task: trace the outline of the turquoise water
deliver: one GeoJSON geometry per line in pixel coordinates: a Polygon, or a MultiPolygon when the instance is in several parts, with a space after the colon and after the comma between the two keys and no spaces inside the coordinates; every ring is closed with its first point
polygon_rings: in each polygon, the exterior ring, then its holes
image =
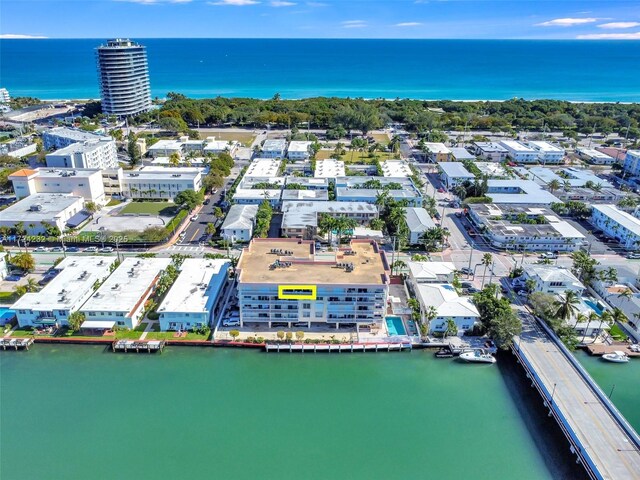
{"type": "Polygon", "coordinates": [[[403,323],[401,318],[396,316],[386,316],[386,322],[390,337],[391,336],[406,335],[406,331],[403,323]]]}
{"type": "Polygon", "coordinates": [[[583,350],[575,351],[575,356],[607,395],[611,395],[611,400],[636,431],[640,432],[640,358],[632,358],[627,364],[618,364],[605,361],[599,357],[591,356],[583,350]]]}
{"type": "Polygon", "coordinates": [[[0,352],[0,414],[1,448],[0,477],[4,480],[47,479],[257,479],[330,479],[472,478],[476,480],[503,478],[530,480],[581,478],[582,472],[568,454],[568,446],[544,411],[541,401],[509,354],[499,359],[499,364],[476,369],[457,362],[433,359],[433,352],[350,354],[267,354],[256,351],[205,348],[169,347],[161,354],[115,354],[94,346],[49,346],[37,344],[29,352],[0,352]]]}
{"type": "MultiPolygon", "coordinates": [[[[259,39],[136,39],[147,46],[152,94],[161,97],[172,90],[192,97],[245,96],[270,99],[277,91],[285,98],[328,96],[377,98],[474,99],[547,98],[592,101],[640,101],[640,42],[598,41],[464,40],[311,40],[259,39]]],[[[94,50],[104,39],[53,40],[0,40],[0,80],[13,96],[30,95],[46,99],[69,98],[96,98],[99,94],[94,50]]]]}
{"type": "Polygon", "coordinates": [[[15,311],[11,309],[7,308],[0,307],[0,324],[4,324],[8,321],[15,317],[15,311]]]}
{"type": "Polygon", "coordinates": [[[601,307],[599,307],[597,303],[593,300],[589,299],[583,299],[584,303],[587,305],[594,311],[599,315],[601,315],[603,311],[601,307]]]}

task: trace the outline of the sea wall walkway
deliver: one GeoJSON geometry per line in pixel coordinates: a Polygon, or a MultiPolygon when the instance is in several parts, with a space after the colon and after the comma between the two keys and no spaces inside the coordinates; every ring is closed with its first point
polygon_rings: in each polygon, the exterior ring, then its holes
{"type": "Polygon", "coordinates": [[[515,341],[512,349],[544,400],[545,404],[558,423],[571,445],[571,451],[575,453],[591,478],[601,479],[630,480],[637,479],[640,474],[640,437],[629,424],[568,350],[543,323],[527,312],[519,311],[523,324],[523,332],[515,341]]]}

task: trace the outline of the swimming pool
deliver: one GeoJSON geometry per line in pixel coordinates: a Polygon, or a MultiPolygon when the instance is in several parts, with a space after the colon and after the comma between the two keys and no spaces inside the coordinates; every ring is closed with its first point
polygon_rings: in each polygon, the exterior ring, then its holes
{"type": "Polygon", "coordinates": [[[0,306],[0,325],[3,325],[15,317],[15,311],[11,309],[5,308],[1,308],[0,306]]]}
{"type": "Polygon", "coordinates": [[[583,298],[583,302],[593,310],[599,315],[601,315],[603,311],[603,310],[594,300],[587,298],[583,298]]]}
{"type": "Polygon", "coordinates": [[[403,322],[401,318],[397,316],[386,316],[386,322],[388,330],[390,336],[406,335],[406,331],[403,322]]]}

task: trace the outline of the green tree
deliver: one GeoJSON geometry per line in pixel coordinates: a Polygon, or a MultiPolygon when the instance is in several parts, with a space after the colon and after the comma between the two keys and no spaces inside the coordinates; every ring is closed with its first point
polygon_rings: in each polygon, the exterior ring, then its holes
{"type": "Polygon", "coordinates": [[[38,284],[34,278],[28,278],[25,287],[27,291],[31,293],[36,292],[40,289],[39,288],[38,284]]]}
{"type": "Polygon", "coordinates": [[[141,153],[140,148],[136,142],[136,137],[134,133],[130,132],[128,136],[127,151],[130,159],[130,163],[133,167],[139,164],[141,160],[141,153]]]}
{"type": "Polygon", "coordinates": [[[557,309],[555,313],[556,317],[561,320],[565,322],[569,321],[577,313],[580,302],[579,296],[576,292],[571,290],[567,290],[560,296],[555,305],[557,309]]]}
{"type": "Polygon", "coordinates": [[[169,164],[173,167],[178,167],[181,161],[181,157],[179,153],[175,152],[173,152],[169,157],[169,164]]]}
{"type": "Polygon", "coordinates": [[[184,190],[177,194],[174,199],[174,203],[182,208],[186,209],[189,211],[193,210],[196,206],[200,205],[204,201],[204,197],[202,193],[191,190],[184,190]]]}
{"type": "Polygon", "coordinates": [[[482,257],[481,264],[484,265],[484,269],[482,281],[482,288],[484,288],[484,286],[486,275],[487,269],[493,262],[493,256],[489,253],[484,253],[482,257]]]}
{"type": "Polygon", "coordinates": [[[295,335],[296,335],[296,339],[300,342],[303,340],[305,335],[303,331],[297,331],[295,335]]]}
{"type": "Polygon", "coordinates": [[[215,224],[211,223],[207,223],[207,225],[205,231],[207,235],[215,235],[216,231],[216,227],[215,224]]]}
{"type": "Polygon", "coordinates": [[[234,330],[229,331],[229,334],[235,342],[236,338],[240,335],[240,332],[239,331],[234,329],[234,330]]]}
{"type": "Polygon", "coordinates": [[[457,326],[455,322],[452,318],[447,318],[446,322],[446,326],[445,337],[451,336],[455,336],[458,334],[458,330],[457,326]]]}
{"type": "Polygon", "coordinates": [[[512,310],[501,310],[495,318],[491,319],[488,331],[489,334],[499,348],[503,349],[507,349],[512,345],[514,336],[522,334],[522,322],[512,310]]]}
{"type": "Polygon", "coordinates": [[[281,340],[283,340],[285,337],[285,332],[283,331],[278,331],[276,334],[278,339],[281,340]]]}
{"type": "Polygon", "coordinates": [[[25,271],[29,272],[35,269],[35,265],[36,265],[34,257],[28,252],[23,252],[11,256],[9,260],[10,264],[25,271]]]}
{"type": "Polygon", "coordinates": [[[75,332],[79,331],[83,322],[85,321],[85,314],[79,311],[75,311],[70,314],[68,318],[69,329],[75,332]]]}

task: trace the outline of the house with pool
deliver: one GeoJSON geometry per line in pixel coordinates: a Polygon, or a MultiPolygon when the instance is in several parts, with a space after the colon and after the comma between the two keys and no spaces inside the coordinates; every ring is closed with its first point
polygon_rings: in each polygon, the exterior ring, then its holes
{"type": "Polygon", "coordinates": [[[447,329],[447,323],[449,319],[453,320],[457,326],[458,334],[461,335],[473,328],[475,324],[480,322],[480,315],[476,307],[473,303],[470,297],[463,296],[459,296],[455,288],[450,284],[428,283],[419,283],[414,285],[416,297],[420,303],[422,315],[431,307],[434,307],[437,313],[436,317],[430,322],[430,333],[444,333],[447,329]]]}

